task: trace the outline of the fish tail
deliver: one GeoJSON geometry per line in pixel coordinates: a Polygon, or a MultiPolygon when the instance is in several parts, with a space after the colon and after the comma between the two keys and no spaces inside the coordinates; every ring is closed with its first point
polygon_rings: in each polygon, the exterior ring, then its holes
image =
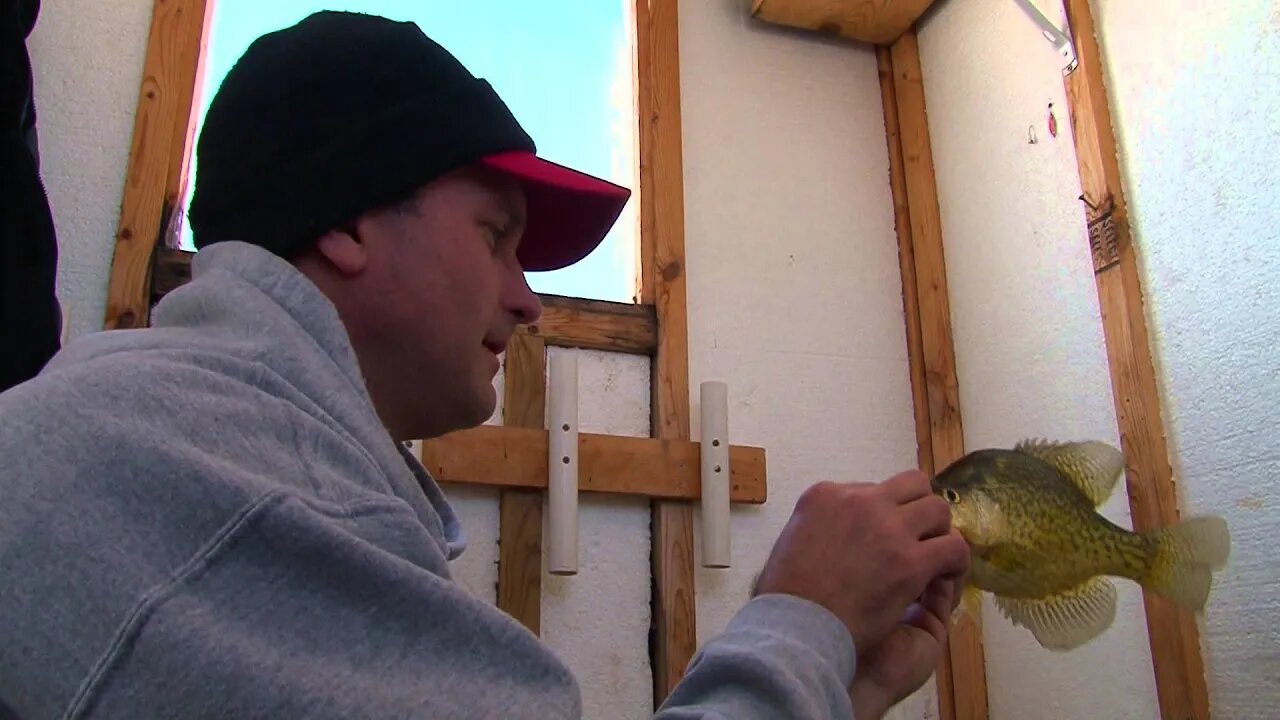
{"type": "Polygon", "coordinates": [[[1155,549],[1151,564],[1140,582],[1146,587],[1185,607],[1196,610],[1202,609],[1207,601],[1212,581],[1212,571],[1224,566],[1230,553],[1230,535],[1226,523],[1222,518],[1209,516],[1188,519],[1171,526],[1149,532],[1145,535],[1153,541],[1155,549]]]}

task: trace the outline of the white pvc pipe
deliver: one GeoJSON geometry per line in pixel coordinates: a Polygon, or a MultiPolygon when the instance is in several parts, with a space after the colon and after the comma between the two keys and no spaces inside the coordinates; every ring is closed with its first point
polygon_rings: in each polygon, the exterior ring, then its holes
{"type": "Polygon", "coordinates": [[[702,566],[712,568],[726,568],[730,566],[730,476],[729,455],[727,385],[721,381],[706,381],[700,385],[701,423],[700,427],[702,566]]]}
{"type": "Polygon", "coordinates": [[[578,372],[576,355],[569,353],[555,353],[548,356],[549,376],[548,419],[549,440],[548,529],[549,533],[548,572],[557,575],[574,575],[578,570],[578,372]]]}

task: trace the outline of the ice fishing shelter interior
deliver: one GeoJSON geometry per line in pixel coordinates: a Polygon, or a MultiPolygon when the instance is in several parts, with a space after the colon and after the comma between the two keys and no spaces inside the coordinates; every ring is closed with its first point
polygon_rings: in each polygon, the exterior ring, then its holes
{"type": "Polygon", "coordinates": [[[466,587],[510,612],[562,653],[581,679],[588,718],[646,718],[699,646],[737,610],[800,490],[818,480],[877,480],[907,467],[939,468],[972,447],[1008,446],[1024,437],[1099,438],[1124,447],[1127,483],[1103,508],[1121,526],[1151,529],[1192,511],[1224,514],[1234,534],[1233,556],[1199,618],[1123,582],[1115,624],[1074,653],[1050,653],[987,607],[982,627],[962,623],[935,678],[891,713],[894,718],[1264,718],[1280,702],[1276,564],[1262,542],[1280,517],[1266,481],[1280,470],[1276,407],[1280,392],[1280,215],[1277,191],[1280,8],[1262,0],[1213,4],[1116,0],[596,0],[585,2],[248,2],[241,0],[46,1],[31,43],[41,112],[43,168],[61,235],[59,285],[71,332],[145,326],[154,302],[190,277],[183,218],[200,115],[218,75],[256,29],[282,27],[321,7],[365,10],[419,21],[500,86],[549,154],[593,165],[637,192],[606,248],[576,271],[531,278],[548,308],[540,323],[521,332],[504,357],[499,409],[484,427],[418,445],[459,506],[472,540],[454,570],[466,587]],[[569,67],[604,69],[580,84],[550,82],[569,67]],[[562,416],[577,419],[568,440],[545,429],[562,416]],[[569,473],[547,461],[558,450],[573,458],[569,473]]]}

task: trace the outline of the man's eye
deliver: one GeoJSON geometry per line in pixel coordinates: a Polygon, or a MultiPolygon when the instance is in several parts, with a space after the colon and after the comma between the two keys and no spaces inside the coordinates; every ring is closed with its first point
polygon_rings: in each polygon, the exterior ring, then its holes
{"type": "Polygon", "coordinates": [[[507,227],[495,223],[485,222],[483,225],[490,238],[491,245],[495,250],[505,246],[509,243],[510,237],[510,233],[507,227]]]}

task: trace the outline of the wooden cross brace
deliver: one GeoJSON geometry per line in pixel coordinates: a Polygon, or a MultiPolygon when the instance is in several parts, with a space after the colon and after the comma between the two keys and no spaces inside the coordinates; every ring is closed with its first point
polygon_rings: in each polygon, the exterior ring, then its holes
{"type": "MultiPolygon", "coordinates": [[[[579,433],[579,489],[583,492],[622,494],[664,499],[698,501],[701,497],[700,446],[698,442],[587,433],[579,433]]],[[[543,429],[485,425],[421,443],[419,458],[439,482],[543,490],[548,486],[548,431],[543,429]]],[[[731,503],[762,504],[766,499],[765,454],[763,448],[730,445],[731,503]]]]}
{"type": "MultiPolygon", "coordinates": [[[[504,426],[486,425],[417,443],[417,454],[438,482],[501,487],[499,521],[499,574],[496,605],[540,635],[543,512],[542,493],[548,486],[549,431],[544,428],[547,337],[533,327],[514,336],[505,356],[504,426]]],[[[578,460],[579,490],[588,493],[614,493],[668,500],[698,501],[701,497],[700,442],[682,440],[580,433],[578,460]]],[[[766,456],[762,447],[730,445],[730,500],[737,503],[762,504],[767,499],[766,456]]],[[[599,347],[608,343],[600,337],[570,340],[561,335],[551,335],[551,343],[576,347],[599,347]]],[[[609,328],[608,318],[601,314],[596,328],[609,328]]]]}

